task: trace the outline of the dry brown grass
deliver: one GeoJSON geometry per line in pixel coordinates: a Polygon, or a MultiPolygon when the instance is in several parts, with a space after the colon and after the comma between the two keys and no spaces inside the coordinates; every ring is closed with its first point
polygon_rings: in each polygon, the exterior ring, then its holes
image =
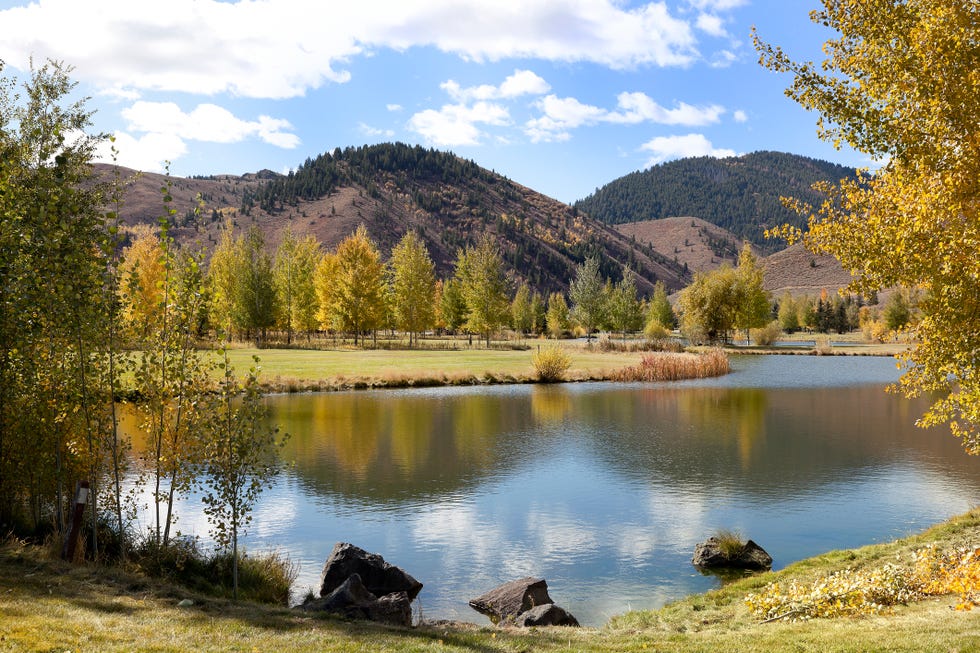
{"type": "Polygon", "coordinates": [[[725,375],[731,370],[728,356],[721,349],[714,349],[702,354],[684,353],[670,353],[664,352],[645,355],[638,365],[628,366],[614,372],[610,375],[611,380],[652,382],[715,377],[725,375]]]}

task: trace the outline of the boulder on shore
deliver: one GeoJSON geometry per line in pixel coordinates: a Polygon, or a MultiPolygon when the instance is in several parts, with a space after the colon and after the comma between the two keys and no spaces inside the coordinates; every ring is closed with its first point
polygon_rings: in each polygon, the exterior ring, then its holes
{"type": "Polygon", "coordinates": [[[421,583],[401,569],[384,561],[381,555],[369,553],[349,543],[340,542],[335,545],[322,570],[320,595],[325,596],[341,585],[353,574],[358,574],[365,588],[376,597],[380,597],[397,592],[405,592],[410,600],[414,600],[423,587],[421,583]]]}
{"type": "Polygon", "coordinates": [[[761,547],[753,541],[749,540],[743,544],[740,550],[732,552],[722,547],[720,541],[712,536],[705,541],[696,545],[692,560],[692,564],[696,567],[704,569],[723,569],[770,570],[772,563],[772,557],[761,547]]]}
{"type": "Polygon", "coordinates": [[[576,618],[562,608],[554,604],[544,604],[533,607],[529,610],[522,613],[514,620],[514,625],[521,627],[550,626],[566,626],[577,627],[580,625],[576,618]]]}
{"type": "Polygon", "coordinates": [[[378,598],[364,586],[359,575],[353,574],[329,594],[302,604],[299,608],[306,611],[327,612],[355,619],[364,619],[377,622],[408,627],[412,625],[411,601],[405,592],[396,592],[378,598]]]}
{"type": "Polygon", "coordinates": [[[506,583],[468,602],[472,608],[489,617],[494,624],[513,624],[521,627],[554,625],[579,626],[577,620],[565,610],[555,605],[548,594],[546,580],[537,578],[529,577],[506,583]]]}

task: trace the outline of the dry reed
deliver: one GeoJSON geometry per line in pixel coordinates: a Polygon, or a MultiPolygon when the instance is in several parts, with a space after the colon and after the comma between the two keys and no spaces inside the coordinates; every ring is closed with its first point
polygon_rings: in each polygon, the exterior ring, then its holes
{"type": "Polygon", "coordinates": [[[616,381],[639,381],[652,382],[714,377],[726,374],[731,370],[727,355],[721,349],[715,349],[703,354],[683,353],[656,353],[643,356],[640,364],[615,371],[609,376],[616,381]]]}

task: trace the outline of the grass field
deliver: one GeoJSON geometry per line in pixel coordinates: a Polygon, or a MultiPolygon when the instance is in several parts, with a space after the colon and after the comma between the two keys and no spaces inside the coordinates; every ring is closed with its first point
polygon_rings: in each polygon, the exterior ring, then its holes
{"type": "MultiPolygon", "coordinates": [[[[537,348],[553,346],[553,341],[528,341],[530,350],[468,348],[464,346],[456,350],[408,349],[388,350],[357,350],[345,349],[323,350],[239,348],[228,350],[235,369],[244,370],[251,364],[253,355],[259,357],[262,370],[260,380],[273,390],[292,390],[411,385],[498,382],[529,382],[536,379],[531,359],[537,348]]],[[[567,375],[568,380],[604,379],[611,371],[639,362],[643,354],[591,351],[576,342],[563,345],[571,356],[572,366],[567,375]]]]}
{"type": "Polygon", "coordinates": [[[980,651],[980,613],[953,611],[957,599],[951,596],[917,602],[874,617],[763,623],[745,607],[744,597],[772,580],[806,582],[840,569],[877,567],[889,561],[909,559],[910,552],[932,542],[948,547],[980,543],[980,510],[975,510],[923,533],[900,541],[827,554],[797,563],[783,570],[737,581],[719,590],[689,597],[657,611],[626,613],[599,629],[548,628],[521,630],[452,623],[428,624],[409,629],[385,627],[206,597],[116,568],[73,566],[47,558],[44,550],[9,541],[0,545],[0,651],[268,651],[315,652],[406,651],[479,653],[547,651],[675,651],[681,653],[700,651],[980,651]],[[183,599],[192,599],[193,606],[178,607],[183,599]]]}

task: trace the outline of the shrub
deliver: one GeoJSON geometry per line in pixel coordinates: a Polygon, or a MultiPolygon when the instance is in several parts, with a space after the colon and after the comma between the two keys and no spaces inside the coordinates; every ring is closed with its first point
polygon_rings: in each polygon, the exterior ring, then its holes
{"type": "Polygon", "coordinates": [[[777,341],[782,333],[781,324],[777,321],[772,321],[767,326],[760,328],[751,330],[751,336],[756,345],[761,346],[770,346],[777,341]]]}
{"type": "Polygon", "coordinates": [[[571,360],[568,354],[559,346],[554,346],[538,350],[532,357],[532,363],[540,381],[545,382],[555,382],[563,380],[565,374],[571,366],[571,360]]]}
{"type": "Polygon", "coordinates": [[[666,327],[656,320],[651,320],[646,325],[644,329],[644,335],[647,339],[652,341],[665,340],[670,336],[670,332],[666,327]]]}

